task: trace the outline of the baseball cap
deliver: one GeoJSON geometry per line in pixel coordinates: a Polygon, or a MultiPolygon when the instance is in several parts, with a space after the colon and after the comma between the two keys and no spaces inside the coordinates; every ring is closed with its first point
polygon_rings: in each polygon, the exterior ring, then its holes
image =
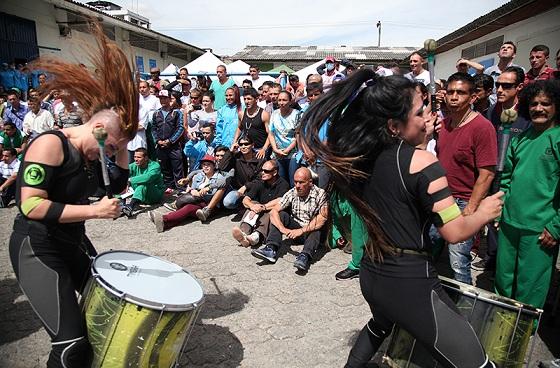
{"type": "Polygon", "coordinates": [[[333,56],[327,56],[325,60],[325,62],[330,62],[328,61],[332,62],[335,62],[335,60],[333,56]]]}
{"type": "Polygon", "coordinates": [[[170,97],[169,95],[169,91],[164,89],[160,91],[159,90],[158,97],[170,97]]]}
{"type": "Polygon", "coordinates": [[[201,163],[205,161],[213,163],[215,163],[215,161],[216,161],[214,156],[207,154],[200,160],[201,163]]]}

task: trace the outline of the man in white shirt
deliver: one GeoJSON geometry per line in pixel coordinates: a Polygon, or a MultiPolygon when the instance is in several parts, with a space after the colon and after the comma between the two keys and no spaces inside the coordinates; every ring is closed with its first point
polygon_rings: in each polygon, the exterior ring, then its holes
{"type": "Polygon", "coordinates": [[[258,90],[259,87],[264,83],[264,79],[262,79],[259,75],[260,71],[259,67],[255,65],[251,65],[249,69],[249,73],[251,77],[252,87],[258,90]]]}
{"type": "Polygon", "coordinates": [[[147,139],[145,130],[149,123],[150,116],[152,116],[152,113],[161,107],[159,100],[156,96],[150,94],[149,86],[146,81],[139,81],[139,90],[140,94],[139,99],[139,119],[138,130],[134,138],[126,145],[129,152],[129,160],[132,164],[134,160],[134,153],[137,148],[147,148],[147,139]]]}
{"type": "Polygon", "coordinates": [[[7,148],[2,150],[2,160],[0,163],[0,207],[7,207],[11,200],[15,198],[15,194],[17,174],[21,162],[17,158],[17,151],[13,148],[7,148]]]}
{"type": "Polygon", "coordinates": [[[28,101],[28,106],[30,111],[25,115],[23,122],[23,132],[31,138],[33,138],[42,133],[46,131],[54,129],[54,119],[51,113],[46,110],[41,108],[41,100],[36,97],[30,97],[28,101]]]}
{"type": "Polygon", "coordinates": [[[514,43],[510,41],[507,41],[502,44],[497,54],[499,59],[498,63],[484,70],[484,74],[490,75],[496,83],[498,78],[505,69],[510,66],[518,66],[513,63],[516,53],[516,47],[514,43]]]}
{"type": "Polygon", "coordinates": [[[410,68],[411,72],[405,74],[404,76],[410,80],[420,82],[424,84],[424,85],[428,85],[430,81],[429,71],[425,70],[423,66],[425,62],[423,56],[416,52],[410,56],[409,63],[410,68]]]}

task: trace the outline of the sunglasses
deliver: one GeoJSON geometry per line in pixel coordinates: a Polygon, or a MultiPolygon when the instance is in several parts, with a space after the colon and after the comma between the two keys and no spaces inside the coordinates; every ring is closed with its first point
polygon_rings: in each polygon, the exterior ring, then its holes
{"type": "Polygon", "coordinates": [[[264,169],[261,169],[262,172],[268,174],[270,174],[274,172],[276,170],[274,169],[269,170],[262,168],[264,169]]]}
{"type": "Polygon", "coordinates": [[[519,84],[515,83],[505,83],[497,82],[495,83],[496,89],[502,87],[502,89],[511,89],[517,86],[519,84]]]}
{"type": "Polygon", "coordinates": [[[252,143],[246,142],[239,142],[239,146],[250,146],[251,144],[252,143]]]}

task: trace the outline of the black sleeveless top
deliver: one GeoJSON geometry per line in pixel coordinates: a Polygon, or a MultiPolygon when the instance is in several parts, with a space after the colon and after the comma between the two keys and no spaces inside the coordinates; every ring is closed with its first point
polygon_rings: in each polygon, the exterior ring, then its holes
{"type": "Polygon", "coordinates": [[[400,140],[400,142],[390,146],[383,150],[376,160],[371,171],[371,175],[364,188],[364,199],[374,209],[380,220],[380,225],[388,239],[395,247],[399,248],[417,250],[430,250],[431,242],[428,234],[432,220],[433,199],[426,193],[431,180],[421,171],[414,174],[409,173],[411,160],[416,148],[400,140]]]}
{"type": "Polygon", "coordinates": [[[253,140],[255,149],[261,149],[264,145],[268,136],[264,123],[262,119],[262,115],[263,109],[259,107],[254,117],[250,118],[247,114],[247,110],[244,111],[241,123],[241,133],[246,134],[253,140]]]}

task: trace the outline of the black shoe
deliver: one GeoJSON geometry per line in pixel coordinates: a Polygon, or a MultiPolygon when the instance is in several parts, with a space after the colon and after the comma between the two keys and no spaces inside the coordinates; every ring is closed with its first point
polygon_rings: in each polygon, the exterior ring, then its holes
{"type": "Polygon", "coordinates": [[[335,275],[336,280],[347,280],[359,277],[359,270],[354,270],[347,268],[339,272],[335,275]]]}
{"type": "Polygon", "coordinates": [[[308,271],[310,266],[311,261],[309,256],[305,253],[300,253],[296,258],[294,262],[294,267],[301,271],[308,271]]]}
{"type": "Polygon", "coordinates": [[[133,214],[134,211],[132,207],[128,205],[123,205],[121,209],[122,215],[123,213],[126,217],[130,218],[134,215],[133,214]]]}
{"type": "Polygon", "coordinates": [[[479,271],[491,271],[495,270],[495,263],[487,260],[483,259],[479,261],[471,264],[471,268],[474,270],[479,271]]]}

